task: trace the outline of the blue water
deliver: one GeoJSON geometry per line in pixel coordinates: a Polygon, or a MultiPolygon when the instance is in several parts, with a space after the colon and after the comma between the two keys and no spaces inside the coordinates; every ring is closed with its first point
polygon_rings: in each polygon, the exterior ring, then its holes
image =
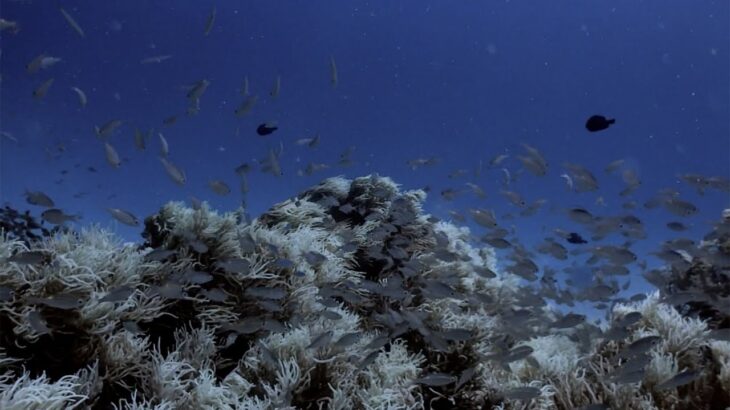
{"type": "MultiPolygon", "coordinates": [[[[231,2],[217,1],[65,1],[61,3],[86,34],[81,38],[64,19],[55,2],[1,0],[0,17],[20,24],[18,33],[1,32],[0,129],[18,139],[0,138],[0,201],[39,214],[43,209],[24,204],[24,190],[45,191],[66,213],[83,215],[81,224],[100,223],[129,241],[139,241],[141,230],[116,223],[105,208],[122,208],[143,219],[169,200],[205,199],[220,211],[233,210],[243,203],[234,169],[239,164],[265,158],[270,149],[281,150],[282,177],[252,171],[244,204],[252,216],[332,175],[354,177],[375,173],[392,177],[406,189],[431,187],[425,211],[449,220],[449,211],[481,207],[495,209],[503,226],[514,225],[520,241],[529,248],[557,228],[586,232],[565,218],[565,208],[582,205],[598,215],[637,215],[647,227],[648,238],[631,246],[651,267],[659,263],[649,255],[663,239],[685,236],[698,240],[730,203],[728,192],[710,191],[701,196],[676,177],[684,173],[730,177],[730,4],[726,1],[669,2],[665,1],[464,2],[384,1],[231,2]],[[516,176],[522,167],[514,155],[523,154],[520,142],[537,147],[550,162],[549,174],[541,178],[525,172],[509,187],[532,202],[542,197],[549,202],[533,217],[501,219],[502,215],[519,211],[499,194],[504,171],[487,168],[487,162],[500,152],[511,156],[502,164],[516,176]],[[640,205],[661,188],[675,188],[701,210],[695,217],[680,219],[662,209],[646,210],[640,205]],[[561,164],[566,161],[585,165],[599,178],[600,190],[581,194],[567,192],[561,164]],[[619,176],[603,173],[607,163],[623,157],[639,174],[643,186],[629,198],[618,197],[623,185],[619,176]],[[94,127],[113,119],[123,120],[120,130],[109,139],[124,160],[117,170],[106,163],[103,142],[94,135],[94,127]],[[160,164],[157,132],[162,132],[170,145],[169,159],[187,172],[187,184],[174,185],[160,164]],[[210,81],[197,116],[187,117],[186,87],[205,78],[210,81]],[[245,98],[239,93],[245,75],[259,100],[249,116],[237,118],[233,112],[245,98]],[[618,119],[615,125],[600,133],[587,133],[584,120],[595,113],[618,119]],[[63,61],[34,75],[26,73],[25,65],[43,52],[63,61]],[[145,151],[134,148],[134,128],[156,130],[145,151]],[[438,156],[440,164],[412,171],[406,160],[438,156]],[[234,192],[221,198],[206,185],[212,179],[224,180],[234,192]],[[254,129],[264,121],[277,121],[280,129],[265,138],[257,135],[254,129]],[[305,177],[296,174],[310,162],[331,164],[331,168],[305,177]],[[44,99],[32,99],[32,90],[49,78],[56,79],[44,99]],[[315,150],[295,145],[294,140],[321,134],[321,143],[315,150]],[[685,233],[670,232],[664,223],[679,219],[693,227],[685,233]],[[464,182],[478,183],[488,193],[485,200],[471,195],[464,182]],[[336,166],[340,153],[354,146],[351,167],[336,166]],[[339,82],[335,88],[330,83],[330,55],[336,60],[339,82]],[[447,187],[465,191],[451,202],[438,194],[447,187]],[[82,109],[72,86],[85,90],[89,104],[82,109]],[[161,55],[173,56],[158,64],[140,64],[141,59],[161,55]],[[281,93],[275,100],[268,96],[278,75],[281,79],[281,93]],[[207,18],[215,6],[216,18],[209,35],[204,35],[207,18]],[[638,201],[635,212],[620,208],[626,200],[638,201]],[[178,114],[177,123],[165,127],[162,120],[178,114]],[[457,169],[469,170],[464,177],[448,178],[457,169]],[[607,205],[594,204],[600,195],[607,205]],[[481,175],[473,174],[482,161],[481,175]]],[[[634,265],[631,292],[648,290],[634,265]]],[[[613,236],[604,243],[624,243],[624,238],[613,236]]],[[[467,221],[476,235],[485,231],[467,221]]],[[[553,259],[539,257],[541,263],[554,265],[553,259]]]]}

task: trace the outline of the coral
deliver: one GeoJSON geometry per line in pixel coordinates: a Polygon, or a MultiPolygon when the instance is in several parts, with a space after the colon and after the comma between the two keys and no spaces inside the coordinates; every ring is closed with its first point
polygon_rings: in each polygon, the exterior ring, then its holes
{"type": "Polygon", "coordinates": [[[230,409],[572,409],[600,403],[619,409],[710,408],[714,405],[730,406],[730,347],[710,333],[706,316],[690,316],[667,301],[665,294],[653,293],[640,302],[615,304],[607,329],[584,322],[565,328],[550,326],[561,315],[517,275],[501,271],[492,248],[475,246],[470,231],[423,213],[424,191],[403,191],[390,179],[373,175],[351,180],[333,177],[279,204],[249,223],[241,210],[220,215],[203,202],[192,209],[173,201],[145,220],[144,244],[125,244],[98,227],[21,238],[6,231],[0,235],[0,408],[230,409]],[[667,384],[683,372],[697,376],[676,387],[667,384]],[[28,253],[44,255],[36,261],[20,262],[12,256],[28,253]]]}

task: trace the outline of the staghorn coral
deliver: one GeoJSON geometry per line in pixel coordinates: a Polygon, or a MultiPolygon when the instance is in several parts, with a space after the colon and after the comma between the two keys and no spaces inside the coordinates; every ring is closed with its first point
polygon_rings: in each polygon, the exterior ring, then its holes
{"type": "Polygon", "coordinates": [[[469,231],[423,214],[424,191],[401,191],[392,180],[373,175],[352,180],[332,178],[274,207],[248,224],[240,211],[220,215],[204,204],[194,209],[172,202],[147,219],[144,245],[124,244],[97,227],[26,242],[5,234],[0,237],[0,288],[12,290],[0,303],[0,408],[14,408],[217,409],[492,409],[571,409],[601,403],[616,409],[690,408],[707,409],[730,405],[728,344],[714,339],[702,318],[686,317],[656,293],[639,302],[614,305],[610,330],[584,323],[566,328],[549,327],[557,313],[515,274],[500,272],[492,248],[475,248],[469,231]],[[11,255],[38,250],[50,256],[40,263],[9,263],[11,255]],[[663,389],[662,384],[688,369],[699,376],[677,387],[663,389]],[[642,359],[638,381],[625,380],[627,367],[642,359]],[[621,321],[633,314],[637,319],[630,323],[621,321]]]}

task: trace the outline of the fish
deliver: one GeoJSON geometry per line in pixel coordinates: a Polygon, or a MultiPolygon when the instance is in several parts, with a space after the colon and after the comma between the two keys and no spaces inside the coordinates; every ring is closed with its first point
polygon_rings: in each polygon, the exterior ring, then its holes
{"type": "Polygon", "coordinates": [[[670,212],[678,216],[684,217],[688,217],[693,215],[698,212],[698,208],[693,204],[687,201],[682,200],[677,198],[669,198],[663,202],[664,208],[670,212]]]}
{"type": "Polygon", "coordinates": [[[28,321],[33,330],[40,335],[49,334],[50,330],[47,326],[45,321],[37,310],[33,310],[28,313],[28,321]]]}
{"type": "Polygon", "coordinates": [[[74,222],[79,220],[81,216],[75,215],[69,215],[65,214],[62,210],[56,208],[52,208],[45,211],[41,214],[42,219],[52,224],[57,225],[61,225],[68,221],[72,221],[74,222]]]}
{"type": "Polygon", "coordinates": [[[423,166],[432,166],[437,164],[439,160],[435,157],[431,157],[429,158],[419,158],[408,160],[407,159],[406,164],[412,169],[410,170],[415,170],[423,166]]]}
{"type": "Polygon", "coordinates": [[[40,191],[25,191],[26,203],[33,205],[46,207],[51,208],[55,205],[53,200],[49,196],[44,193],[40,191]]]}
{"type": "Polygon", "coordinates": [[[54,81],[54,78],[50,78],[35,88],[32,94],[35,99],[39,100],[45,97],[48,92],[54,81]]]}
{"type": "Polygon", "coordinates": [[[263,136],[269,135],[271,134],[278,129],[275,122],[267,122],[261,124],[257,127],[256,131],[258,135],[263,136]]]}
{"type": "Polygon", "coordinates": [[[658,390],[663,390],[674,389],[681,386],[691,383],[700,377],[701,373],[702,372],[690,370],[686,370],[677,374],[673,377],[657,385],[656,388],[658,390]]]}
{"type": "Polygon", "coordinates": [[[106,138],[112,135],[124,122],[118,119],[114,119],[107,122],[100,127],[96,126],[94,127],[96,135],[101,138],[106,138]]]}
{"type": "Polygon", "coordinates": [[[103,297],[99,301],[100,303],[105,302],[113,303],[125,301],[134,293],[135,289],[129,286],[124,285],[112,289],[103,297]]]}
{"type": "Polygon", "coordinates": [[[172,55],[156,55],[158,56],[153,56],[144,58],[140,60],[140,64],[145,64],[160,63],[165,61],[173,57],[172,55]]]}
{"type": "Polygon", "coordinates": [[[37,305],[43,305],[54,308],[64,310],[69,310],[81,308],[83,306],[84,302],[83,298],[78,294],[68,293],[70,294],[57,294],[50,297],[42,298],[30,296],[26,298],[26,302],[37,305]]]}
{"type": "Polygon", "coordinates": [[[649,335],[636,340],[624,348],[621,352],[621,357],[633,357],[642,355],[646,353],[659,343],[662,340],[660,336],[653,336],[649,335]]]}
{"type": "Polygon", "coordinates": [[[202,79],[194,84],[190,90],[187,94],[188,100],[192,101],[199,100],[205,92],[210,84],[210,81],[206,79],[202,79]]]}
{"type": "Polygon", "coordinates": [[[594,115],[589,117],[585,124],[586,129],[590,132],[595,132],[607,129],[611,125],[617,121],[614,119],[609,119],[601,115],[594,115]]]}
{"type": "Polygon", "coordinates": [[[184,172],[172,163],[163,157],[159,157],[160,161],[163,165],[168,176],[177,184],[181,186],[185,184],[186,180],[186,176],[184,172]]]}
{"type": "Polygon", "coordinates": [[[479,198],[486,198],[486,193],[482,188],[475,184],[470,182],[466,182],[465,184],[471,189],[473,194],[479,198]]]}
{"type": "Polygon", "coordinates": [[[117,152],[113,146],[109,143],[105,141],[105,152],[107,161],[112,167],[117,168],[121,165],[121,160],[117,152]]]}
{"type": "Polygon", "coordinates": [[[434,387],[445,386],[453,383],[457,381],[456,377],[450,374],[434,372],[435,373],[430,373],[414,380],[416,384],[421,384],[434,387]]]}
{"type": "Polygon", "coordinates": [[[571,328],[576,326],[585,322],[586,316],[584,315],[573,313],[572,312],[565,315],[551,324],[550,326],[553,328],[560,329],[571,328]]]}
{"type": "Polygon", "coordinates": [[[244,96],[248,96],[250,94],[249,85],[249,80],[247,74],[244,78],[243,85],[240,91],[240,94],[244,96]]]}
{"type": "MultiPolygon", "coordinates": [[[[178,118],[177,115],[172,115],[168,117],[167,116],[164,120],[163,118],[163,125],[168,126],[170,126],[176,123],[178,118]]],[[[197,101],[199,100],[194,100],[197,101]]]]}
{"type": "Polygon", "coordinates": [[[305,349],[318,349],[323,347],[331,342],[334,333],[330,330],[323,333],[314,338],[312,342],[305,349]]]}
{"type": "Polygon", "coordinates": [[[13,255],[7,259],[7,261],[22,265],[37,265],[41,264],[46,263],[50,260],[50,256],[47,252],[41,251],[25,251],[23,252],[19,252],[13,255]]]}
{"type": "Polygon", "coordinates": [[[208,182],[208,184],[211,190],[215,193],[222,196],[225,195],[229,194],[231,191],[230,187],[224,182],[220,180],[212,180],[208,182]]]}
{"type": "Polygon", "coordinates": [[[206,22],[204,32],[204,36],[208,36],[210,33],[214,25],[216,17],[217,11],[216,7],[213,7],[208,16],[206,20],[206,22]]]}
{"type": "Polygon", "coordinates": [[[42,69],[47,69],[58,63],[62,61],[62,59],[61,58],[43,55],[41,55],[39,60],[37,64],[38,64],[37,68],[42,69]]]}
{"type": "Polygon", "coordinates": [[[522,207],[526,206],[526,202],[524,198],[519,194],[513,191],[501,190],[500,193],[504,196],[514,205],[520,207],[522,207]]]}
{"type": "Polygon", "coordinates": [[[161,151],[160,153],[161,157],[167,157],[169,153],[169,146],[167,141],[162,133],[158,133],[159,141],[160,141],[161,151]]]}
{"type": "Polygon", "coordinates": [[[134,135],[134,141],[135,145],[138,150],[144,150],[146,147],[145,143],[145,139],[141,132],[138,128],[135,128],[134,135]]]}
{"type": "Polygon", "coordinates": [[[566,241],[572,244],[583,244],[588,243],[586,240],[581,237],[581,235],[575,232],[572,232],[567,235],[566,239],[565,237],[566,241]]]}
{"type": "Polygon", "coordinates": [[[272,149],[270,149],[267,158],[261,162],[262,171],[267,172],[275,176],[282,176],[283,174],[282,170],[279,163],[278,154],[272,149]]]}
{"type": "Polygon", "coordinates": [[[520,161],[525,169],[526,169],[531,173],[536,176],[543,176],[547,174],[547,169],[542,163],[538,162],[535,158],[528,156],[524,156],[518,155],[517,157],[520,161]]]}
{"type": "Polygon", "coordinates": [[[330,82],[333,88],[337,87],[338,81],[338,73],[337,66],[335,60],[333,56],[330,56],[330,82]]]}
{"type": "Polygon", "coordinates": [[[130,226],[139,226],[139,221],[136,216],[129,212],[118,208],[107,208],[107,210],[115,219],[124,224],[130,226]]]}
{"type": "Polygon", "coordinates": [[[583,224],[588,224],[594,221],[594,216],[588,211],[582,208],[573,208],[568,211],[568,217],[572,220],[578,223],[583,224]]]}
{"type": "Polygon", "coordinates": [[[279,96],[281,85],[281,79],[280,75],[277,75],[274,85],[272,89],[269,94],[272,98],[276,98],[279,96]]]}
{"type": "Polygon", "coordinates": [[[72,29],[81,37],[85,37],[84,31],[83,30],[73,17],[66,11],[62,8],[59,8],[60,11],[64,18],[72,29]]]}
{"type": "Polygon", "coordinates": [[[27,64],[26,65],[26,72],[29,74],[33,74],[37,72],[41,69],[42,61],[46,56],[46,54],[44,53],[37,56],[27,64]]]}
{"type": "Polygon", "coordinates": [[[309,148],[314,148],[319,145],[320,139],[320,135],[318,134],[313,137],[309,138],[302,138],[298,139],[295,143],[300,146],[305,145],[309,148]]]}
{"type": "Polygon", "coordinates": [[[564,179],[565,179],[567,186],[570,191],[573,191],[574,185],[573,181],[571,177],[571,176],[566,173],[564,173],[559,176],[564,179]]]}
{"type": "Polygon", "coordinates": [[[250,287],[245,290],[243,294],[257,298],[266,299],[279,300],[284,298],[288,295],[285,289],[278,287],[257,287],[253,286],[255,287],[250,287]]]}
{"type": "Polygon", "coordinates": [[[541,390],[537,388],[528,386],[522,387],[516,387],[508,390],[504,392],[505,398],[513,400],[521,400],[525,401],[533,399],[539,397],[541,393],[541,390]]]}
{"type": "Polygon", "coordinates": [[[13,34],[17,34],[20,30],[20,25],[15,21],[8,20],[1,18],[0,19],[0,32],[3,31],[8,30],[13,34]]]}
{"type": "Polygon", "coordinates": [[[249,113],[252,109],[256,103],[258,99],[258,95],[251,95],[246,98],[242,103],[234,112],[237,117],[242,117],[249,113]]]}
{"type": "Polygon", "coordinates": [[[500,165],[503,161],[510,157],[506,154],[499,154],[489,160],[488,164],[490,168],[495,168],[500,165]]]}
{"type": "Polygon", "coordinates": [[[76,87],[71,87],[71,91],[72,89],[77,95],[79,99],[79,102],[82,108],[86,107],[87,102],[87,98],[85,93],[80,88],[76,87]]]}

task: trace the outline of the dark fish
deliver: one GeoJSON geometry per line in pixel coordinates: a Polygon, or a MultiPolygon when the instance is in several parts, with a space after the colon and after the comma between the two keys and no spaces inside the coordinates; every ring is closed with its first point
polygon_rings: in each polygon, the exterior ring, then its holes
{"type": "Polygon", "coordinates": [[[51,258],[49,254],[45,252],[41,251],[26,251],[17,253],[7,259],[8,261],[23,265],[36,265],[48,262],[51,258]]]}
{"type": "Polygon", "coordinates": [[[573,232],[572,232],[566,237],[566,241],[572,244],[584,244],[588,242],[579,234],[574,232],[573,232]]]}
{"type": "Polygon", "coordinates": [[[271,134],[279,128],[274,124],[272,123],[263,123],[258,126],[256,131],[258,135],[263,136],[269,135],[271,134]]]}
{"type": "Polygon", "coordinates": [[[595,132],[607,129],[610,125],[615,123],[615,119],[609,119],[603,116],[599,115],[592,115],[587,121],[585,125],[587,130],[591,132],[595,132]]]}
{"type": "Polygon", "coordinates": [[[677,374],[670,379],[663,382],[656,386],[657,391],[658,390],[673,389],[690,383],[697,379],[701,374],[700,372],[688,370],[677,374]]]}

